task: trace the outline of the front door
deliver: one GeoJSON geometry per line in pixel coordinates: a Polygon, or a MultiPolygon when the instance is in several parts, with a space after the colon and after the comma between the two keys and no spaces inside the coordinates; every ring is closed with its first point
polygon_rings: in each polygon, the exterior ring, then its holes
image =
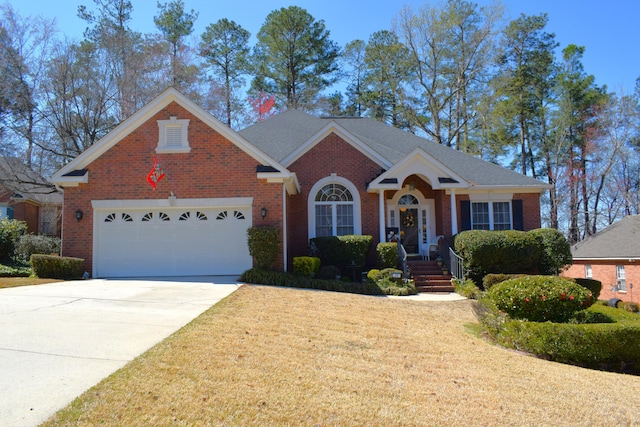
{"type": "Polygon", "coordinates": [[[418,215],[418,208],[400,208],[400,235],[403,246],[408,254],[419,254],[419,238],[418,215]]]}

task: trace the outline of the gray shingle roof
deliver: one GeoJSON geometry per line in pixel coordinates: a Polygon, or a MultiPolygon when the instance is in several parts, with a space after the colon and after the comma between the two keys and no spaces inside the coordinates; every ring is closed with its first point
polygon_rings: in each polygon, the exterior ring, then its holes
{"type": "Polygon", "coordinates": [[[640,215],[631,215],[626,217],[582,241],[572,246],[572,254],[575,259],[625,259],[640,258],[640,215]]]}
{"type": "Polygon", "coordinates": [[[55,189],[52,184],[34,171],[26,166],[22,160],[14,157],[0,157],[0,186],[12,193],[12,197],[19,199],[31,200],[37,203],[44,204],[62,204],[62,194],[55,189]]]}
{"type": "Polygon", "coordinates": [[[503,186],[544,187],[544,183],[494,164],[401,130],[369,118],[320,118],[295,110],[289,110],[240,131],[240,135],[280,162],[315,135],[332,121],[340,126],[391,164],[397,163],[418,147],[437,160],[453,172],[473,185],[488,186],[503,186]]]}

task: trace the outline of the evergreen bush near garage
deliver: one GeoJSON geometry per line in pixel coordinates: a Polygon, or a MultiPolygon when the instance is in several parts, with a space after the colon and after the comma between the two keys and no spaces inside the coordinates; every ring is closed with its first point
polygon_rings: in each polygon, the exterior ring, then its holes
{"type": "Polygon", "coordinates": [[[82,278],[83,270],[84,259],[79,258],[55,256],[51,255],[33,254],[30,259],[31,266],[35,275],[40,278],[62,279],[65,280],[82,278]]]}
{"type": "Polygon", "coordinates": [[[257,267],[266,269],[270,269],[277,258],[280,248],[280,238],[278,228],[270,226],[260,226],[256,227],[251,227],[247,230],[249,253],[255,259],[257,267]]]}

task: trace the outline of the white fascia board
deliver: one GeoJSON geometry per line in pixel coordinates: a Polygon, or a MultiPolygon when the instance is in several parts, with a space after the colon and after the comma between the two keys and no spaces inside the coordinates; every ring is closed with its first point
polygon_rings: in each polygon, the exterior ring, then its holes
{"type": "Polygon", "coordinates": [[[426,168],[430,170],[436,169],[439,172],[435,175],[443,175],[459,182],[457,183],[448,183],[442,184],[437,180],[440,176],[434,177],[433,181],[431,185],[434,190],[450,188],[468,188],[470,184],[420,148],[416,148],[401,160],[371,182],[368,187],[368,191],[373,192],[385,189],[399,189],[405,177],[420,171],[412,170],[406,173],[405,170],[410,163],[415,162],[414,158],[424,163],[426,168]],[[398,180],[398,184],[383,184],[382,180],[394,178],[398,180]]]}
{"type": "Polygon", "coordinates": [[[284,183],[286,186],[288,194],[292,195],[300,193],[301,188],[299,182],[295,173],[287,172],[288,173],[276,172],[257,172],[257,179],[265,180],[269,183],[284,183]]]}
{"type": "Polygon", "coordinates": [[[382,168],[386,169],[392,166],[390,162],[361,141],[341,126],[334,121],[330,121],[328,124],[310,138],[304,143],[282,160],[282,165],[288,167],[325,138],[332,133],[334,133],[358,150],[382,168]]]}
{"type": "Polygon", "coordinates": [[[62,187],[76,187],[80,184],[88,184],[89,172],[88,170],[84,175],[80,176],[62,176],[56,177],[55,175],[51,177],[50,181],[57,186],[62,187]]]}
{"type": "Polygon", "coordinates": [[[528,186],[499,185],[489,185],[485,186],[475,185],[468,187],[467,191],[463,193],[457,193],[461,194],[486,193],[488,192],[499,193],[535,193],[539,194],[553,187],[542,182],[541,182],[539,186],[534,185],[528,186]]]}

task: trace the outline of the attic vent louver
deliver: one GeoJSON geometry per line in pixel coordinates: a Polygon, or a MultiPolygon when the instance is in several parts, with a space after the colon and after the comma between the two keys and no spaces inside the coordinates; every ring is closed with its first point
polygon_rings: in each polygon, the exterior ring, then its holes
{"type": "Polygon", "coordinates": [[[188,119],[179,119],[172,115],[169,120],[158,120],[159,132],[159,138],[158,145],[156,149],[156,153],[186,153],[190,152],[190,148],[188,138],[188,128],[190,120],[188,119]]]}

